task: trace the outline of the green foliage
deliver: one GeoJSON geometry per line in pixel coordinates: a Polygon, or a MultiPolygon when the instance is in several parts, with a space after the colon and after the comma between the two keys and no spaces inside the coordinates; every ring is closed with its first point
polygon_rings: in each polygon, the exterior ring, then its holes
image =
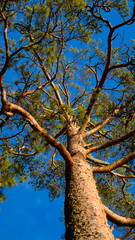
{"type": "Polygon", "coordinates": [[[86,113],[86,107],[82,105],[79,105],[78,109],[78,113],[77,117],[79,122],[82,124],[84,119],[84,117],[86,113]]]}
{"type": "MultiPolygon", "coordinates": [[[[99,192],[102,197],[103,202],[108,205],[108,207],[114,210],[114,206],[115,206],[115,210],[117,214],[121,213],[124,216],[129,217],[129,213],[131,210],[132,208],[132,216],[133,218],[135,217],[135,213],[134,206],[135,202],[134,195],[130,192],[133,192],[131,190],[133,187],[133,183],[129,181],[129,179],[124,180],[118,177],[117,178],[112,176],[103,176],[103,175],[97,177],[97,184],[99,192]],[[123,189],[122,191],[120,190],[123,189]]],[[[121,174],[125,174],[125,170],[121,169],[119,169],[119,173],[121,174]]]]}
{"type": "Polygon", "coordinates": [[[74,113],[74,112],[72,108],[68,105],[67,104],[63,104],[62,107],[63,110],[67,112],[67,114],[71,115],[72,117],[74,113]]]}
{"type": "Polygon", "coordinates": [[[59,160],[56,160],[53,164],[52,160],[46,159],[41,156],[39,159],[32,162],[31,161],[30,170],[30,178],[31,178],[30,182],[33,186],[35,190],[41,190],[45,188],[47,188],[48,192],[49,192],[49,196],[51,200],[54,200],[54,198],[59,197],[64,190],[65,186],[65,177],[64,179],[65,167],[63,161],[59,160]],[[36,166],[38,166],[38,170],[36,170],[36,166]]]}
{"type": "Polygon", "coordinates": [[[77,10],[80,9],[78,10],[83,10],[84,9],[86,5],[86,1],[82,0],[74,0],[72,1],[68,1],[67,8],[71,9],[69,10],[75,10],[73,9],[77,10]]]}
{"type": "MultiPolygon", "coordinates": [[[[34,117],[40,126],[60,142],[67,148],[67,123],[72,120],[78,127],[82,127],[89,116],[90,121],[85,130],[85,134],[98,126],[111,115],[112,119],[100,130],[85,139],[85,145],[97,146],[116,139],[123,135],[133,131],[135,126],[134,122],[135,84],[135,68],[134,64],[135,52],[135,41],[134,39],[129,43],[126,37],[124,39],[123,32],[118,27],[111,38],[108,38],[110,18],[116,14],[118,18],[118,24],[125,20],[128,20],[131,16],[133,9],[129,9],[131,2],[123,0],[117,0],[113,1],[109,0],[101,1],[77,0],[63,1],[59,0],[31,1],[21,0],[23,1],[0,1],[0,38],[1,42],[0,51],[0,67],[5,73],[3,83],[5,87],[7,100],[18,105],[34,117]],[[4,26],[8,26],[7,35],[3,31],[4,26]],[[117,114],[114,114],[114,109],[118,108],[122,106],[117,114]],[[88,105],[90,109],[90,117],[88,105]]],[[[53,159],[54,150],[50,144],[42,135],[36,132],[29,119],[19,115],[17,110],[13,116],[8,118],[2,108],[0,112],[1,116],[0,121],[1,135],[0,142],[1,146],[0,155],[0,201],[5,200],[4,189],[29,179],[35,189],[39,190],[47,188],[51,199],[59,197],[65,186],[64,170],[65,166],[60,154],[57,153],[53,159]]],[[[132,212],[134,203],[133,195],[130,189],[132,186],[132,181],[128,180],[134,173],[134,162],[127,163],[128,168],[122,167],[116,170],[115,174],[111,173],[104,175],[100,174],[95,176],[100,194],[104,203],[117,212],[126,216],[133,216],[132,212]],[[117,176],[118,174],[125,175],[126,180],[117,176]]],[[[97,158],[110,163],[125,156],[134,150],[134,135],[128,139],[106,149],[102,149],[95,154],[97,158]]],[[[123,28],[128,36],[128,26],[124,23],[123,28]]]]}
{"type": "Polygon", "coordinates": [[[19,182],[21,183],[27,180],[28,178],[28,176],[25,176],[23,173],[23,169],[20,164],[21,163],[15,162],[13,161],[12,157],[12,153],[7,151],[4,151],[2,157],[1,155],[0,164],[0,200],[1,202],[5,200],[6,198],[6,196],[4,194],[4,189],[8,187],[13,187],[19,183],[19,182]]]}

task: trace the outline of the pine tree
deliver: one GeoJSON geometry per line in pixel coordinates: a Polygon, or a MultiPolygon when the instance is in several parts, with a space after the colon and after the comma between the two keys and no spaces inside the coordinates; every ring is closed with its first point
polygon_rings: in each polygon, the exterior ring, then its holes
{"type": "Polygon", "coordinates": [[[121,226],[124,234],[123,239],[134,239],[133,227],[135,227],[134,210],[133,180],[135,176],[133,161],[135,157],[134,147],[135,133],[135,50],[135,39],[128,39],[135,21],[135,12],[134,1],[117,0],[113,1],[104,0],[100,1],[74,0],[70,1],[58,0],[29,1],[25,0],[19,1],[3,0],[0,4],[0,27],[1,35],[0,58],[0,84],[1,96],[0,125],[1,129],[0,186],[1,201],[5,199],[4,192],[5,187],[12,187],[18,182],[29,180],[35,189],[47,188],[51,199],[60,196],[61,192],[65,192],[65,221],[66,227],[65,240],[82,240],[89,239],[110,240],[115,239],[108,224],[107,219],[114,224],[116,228],[121,226]]]}

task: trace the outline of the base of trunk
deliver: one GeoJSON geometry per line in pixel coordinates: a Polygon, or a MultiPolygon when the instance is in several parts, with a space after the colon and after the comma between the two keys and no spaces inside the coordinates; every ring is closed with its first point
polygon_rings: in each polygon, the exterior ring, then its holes
{"type": "Polygon", "coordinates": [[[77,153],[73,158],[73,166],[66,166],[66,182],[65,205],[65,216],[66,230],[65,239],[68,240],[108,240],[114,240],[114,236],[112,235],[111,231],[108,226],[106,216],[103,208],[102,203],[98,194],[93,176],[90,165],[89,165],[84,157],[81,153],[77,153]]]}

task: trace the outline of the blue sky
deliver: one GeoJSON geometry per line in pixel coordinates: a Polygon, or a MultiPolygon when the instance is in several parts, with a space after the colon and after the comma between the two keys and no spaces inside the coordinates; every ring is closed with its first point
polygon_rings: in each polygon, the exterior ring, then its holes
{"type": "Polygon", "coordinates": [[[58,218],[63,217],[62,210],[64,203],[64,199],[62,197],[50,203],[47,192],[45,191],[34,191],[31,186],[26,183],[20,185],[8,190],[7,193],[8,198],[6,202],[0,204],[0,235],[1,239],[6,240],[53,240],[60,240],[62,235],[64,234],[64,221],[60,222],[58,218]]]}
{"type": "MultiPolygon", "coordinates": [[[[0,234],[1,240],[60,240],[65,231],[64,226],[64,221],[60,222],[58,218],[63,217],[62,211],[64,207],[64,196],[58,199],[56,199],[50,203],[46,190],[40,191],[35,192],[29,184],[24,183],[20,185],[6,191],[7,198],[6,202],[0,204],[0,234]]],[[[123,28],[121,32],[122,34],[126,35],[126,39],[127,41],[134,37],[133,30],[135,25],[128,25],[128,31],[129,29],[128,35],[124,34],[127,31],[123,28]]],[[[114,15],[116,17],[111,17],[113,24],[117,23],[118,18],[114,15]]]]}

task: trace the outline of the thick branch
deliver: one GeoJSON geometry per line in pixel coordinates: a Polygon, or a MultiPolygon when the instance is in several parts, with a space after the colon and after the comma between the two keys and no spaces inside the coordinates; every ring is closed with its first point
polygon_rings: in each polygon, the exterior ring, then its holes
{"type": "Polygon", "coordinates": [[[114,115],[115,114],[112,114],[108,116],[104,121],[99,124],[93,129],[84,133],[83,135],[83,139],[84,138],[88,137],[96,133],[110,122],[114,115]]]}
{"type": "MultiPolygon", "coordinates": [[[[95,164],[96,165],[102,166],[103,164],[103,166],[106,165],[106,166],[110,164],[110,163],[96,158],[89,154],[87,157],[87,160],[90,162],[95,164]]],[[[125,175],[117,173],[118,172],[111,171],[110,174],[111,174],[118,177],[123,178],[128,178],[132,179],[133,178],[134,180],[135,176],[135,175],[125,175]]],[[[129,170],[134,174],[135,174],[135,171],[128,166],[130,165],[124,164],[121,166],[129,170]]],[[[93,168],[94,170],[94,165],[93,168]]]]}
{"type": "Polygon", "coordinates": [[[110,71],[114,69],[123,68],[131,65],[134,66],[135,66],[135,65],[132,60],[127,62],[126,63],[113,65],[109,68],[109,72],[110,71]]]}
{"type": "Polygon", "coordinates": [[[4,107],[6,110],[7,111],[13,114],[15,114],[17,113],[22,116],[27,120],[28,120],[31,126],[34,130],[38,132],[45,138],[47,142],[57,149],[66,162],[71,164],[72,163],[72,159],[69,153],[66,149],[63,144],[62,144],[58,141],[53,138],[52,136],[47,133],[47,131],[42,128],[35,119],[34,117],[21,107],[17,105],[13,104],[9,102],[6,102],[4,107]]]}
{"type": "Polygon", "coordinates": [[[103,149],[113,146],[120,143],[121,142],[131,137],[135,134],[135,129],[132,131],[127,134],[126,134],[119,138],[115,140],[110,141],[102,144],[98,146],[91,147],[91,148],[87,150],[87,154],[91,152],[92,152],[103,149]]]}
{"type": "Polygon", "coordinates": [[[28,157],[32,156],[36,154],[36,151],[35,151],[31,153],[27,153],[17,152],[13,152],[14,155],[23,156],[28,157]]]}
{"type": "Polygon", "coordinates": [[[96,167],[93,169],[93,173],[102,173],[111,172],[113,170],[122,166],[135,158],[135,152],[131,153],[124,157],[119,160],[116,161],[112,163],[107,165],[108,166],[96,167]]]}
{"type": "Polygon", "coordinates": [[[83,135],[83,139],[84,138],[88,137],[94,134],[100,130],[110,122],[114,116],[118,114],[122,109],[126,107],[128,103],[135,100],[135,93],[131,98],[122,103],[120,106],[115,109],[114,109],[113,113],[110,114],[105,120],[100,123],[93,129],[84,133],[83,135]]]}
{"type": "Polygon", "coordinates": [[[135,7],[134,5],[132,17],[129,19],[121,23],[114,26],[113,28],[116,29],[123,27],[123,26],[133,24],[131,23],[135,22],[135,7]]]}
{"type": "Polygon", "coordinates": [[[119,226],[122,226],[135,227],[135,219],[129,218],[124,217],[117,214],[113,212],[107,207],[104,205],[104,209],[107,216],[108,220],[114,223],[119,226]]]}

